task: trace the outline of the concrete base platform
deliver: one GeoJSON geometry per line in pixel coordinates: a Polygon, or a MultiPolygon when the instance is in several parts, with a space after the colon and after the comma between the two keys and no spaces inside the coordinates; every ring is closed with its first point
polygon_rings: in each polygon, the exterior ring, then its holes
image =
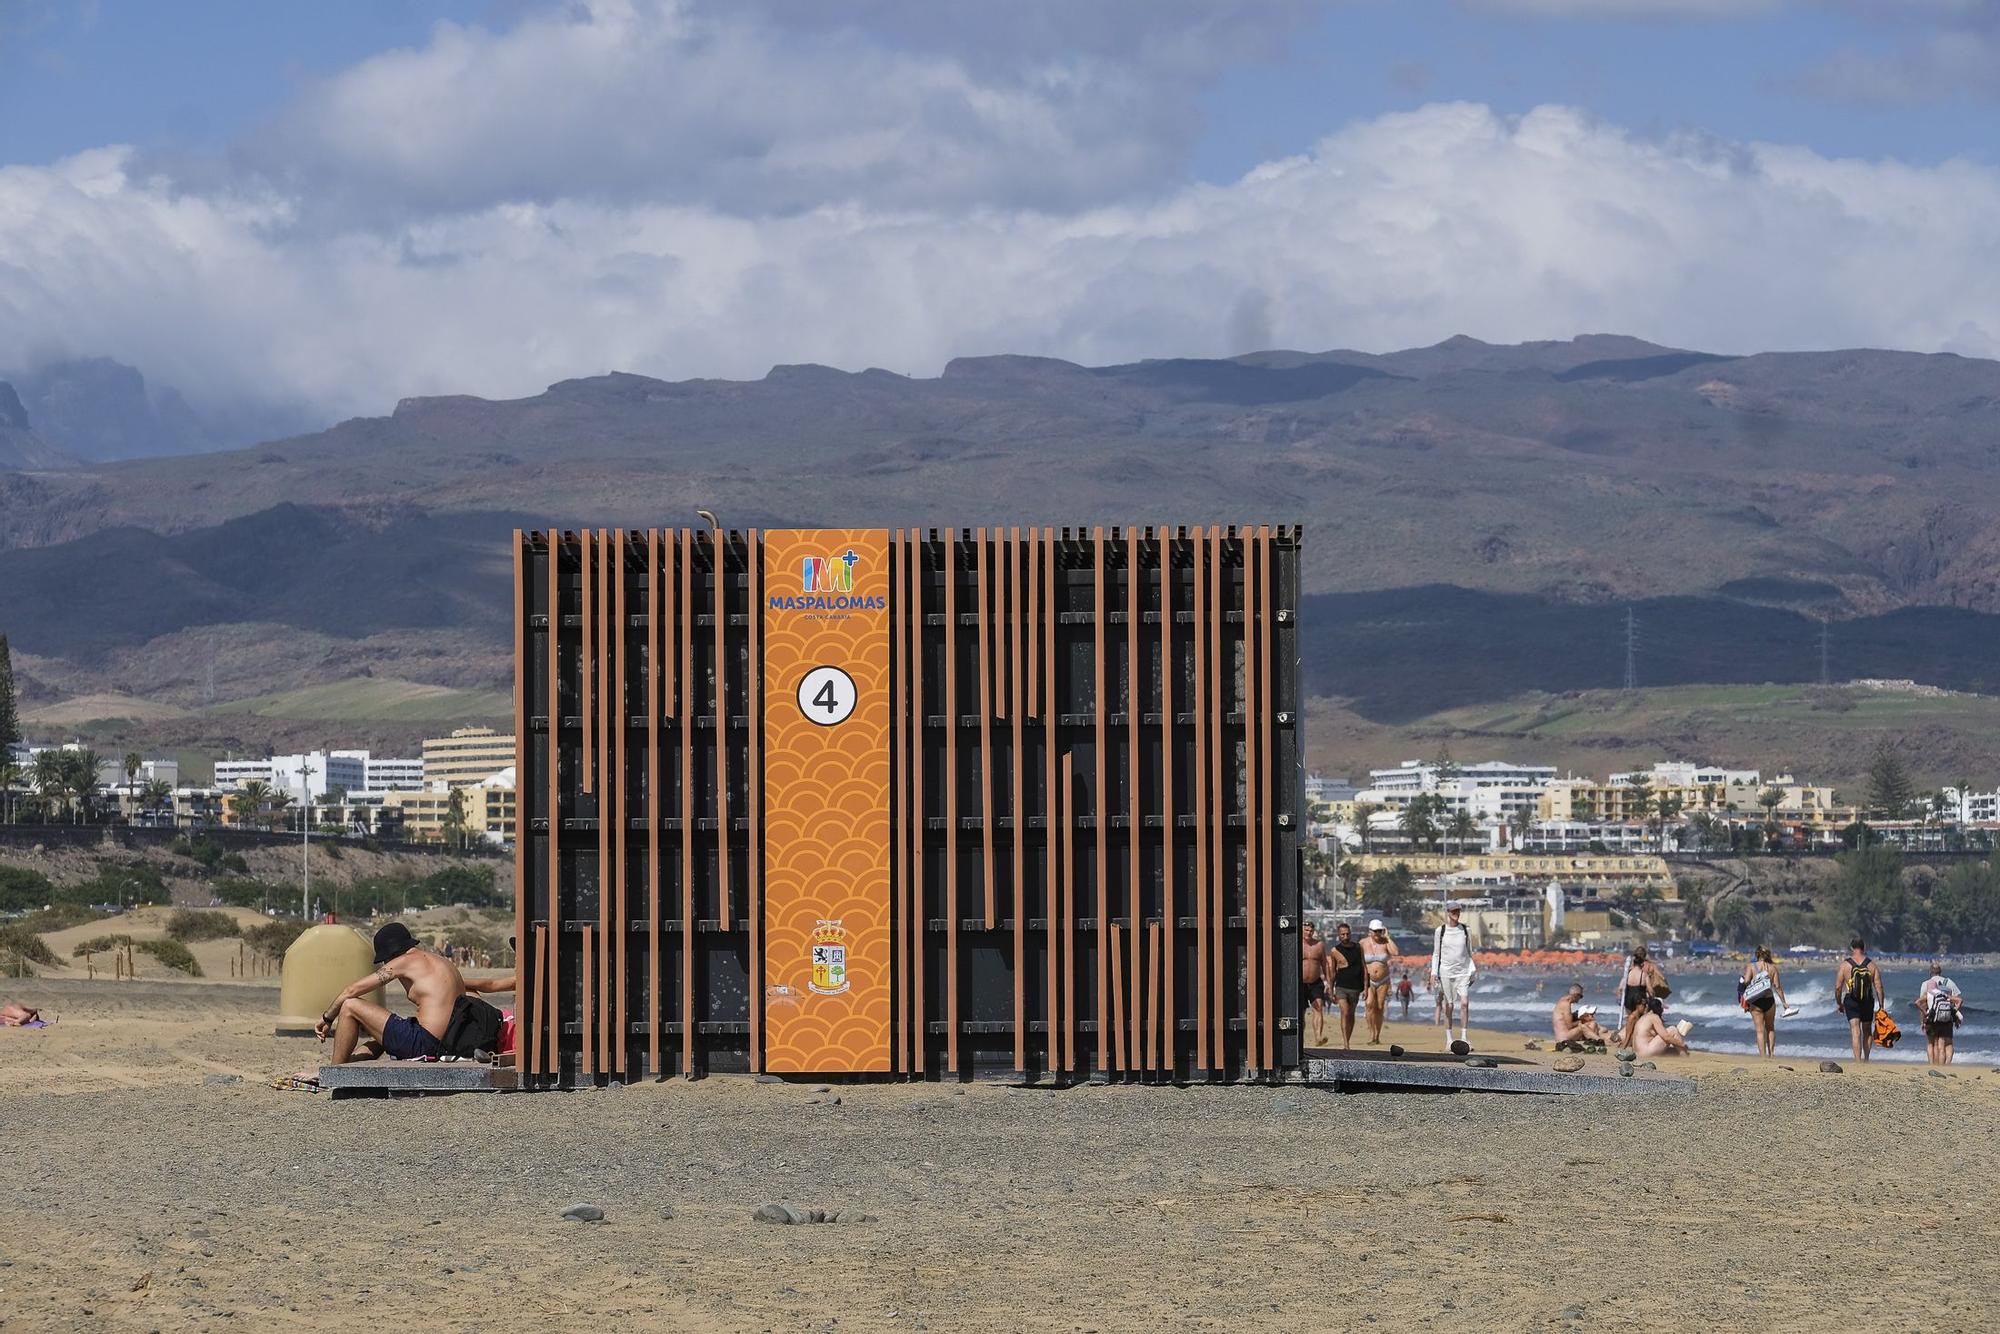
{"type": "Polygon", "coordinates": [[[1539,1068],[1474,1068],[1459,1062],[1422,1061],[1416,1062],[1309,1058],[1302,1071],[1303,1082],[1328,1087],[1337,1091],[1362,1089],[1452,1091],[1461,1090],[1563,1095],[1587,1093],[1636,1094],[1685,1093],[1693,1090],[1693,1082],[1642,1071],[1632,1077],[1559,1073],[1539,1068]]]}
{"type": "Polygon", "coordinates": [[[386,1059],[342,1065],[322,1066],[319,1072],[320,1085],[335,1096],[392,1096],[507,1091],[518,1088],[517,1071],[472,1061],[444,1062],[395,1061],[386,1059]]]}

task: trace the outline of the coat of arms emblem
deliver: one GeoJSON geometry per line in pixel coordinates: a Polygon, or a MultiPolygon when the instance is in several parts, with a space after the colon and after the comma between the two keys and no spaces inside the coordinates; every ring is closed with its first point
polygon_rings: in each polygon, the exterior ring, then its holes
{"type": "Polygon", "coordinates": [[[839,995],[849,991],[846,934],[840,919],[819,919],[811,936],[811,976],[808,986],[813,993],[821,995],[839,995]]]}

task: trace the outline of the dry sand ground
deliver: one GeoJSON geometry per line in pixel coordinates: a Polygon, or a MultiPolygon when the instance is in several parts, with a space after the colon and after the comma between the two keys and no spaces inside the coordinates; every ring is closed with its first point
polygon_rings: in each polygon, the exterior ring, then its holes
{"type": "MultiPolygon", "coordinates": [[[[960,1329],[1508,1329],[1987,1328],[2000,1273],[1992,1132],[2000,1075],[1965,1067],[1940,1080],[1908,1067],[1819,1075],[1813,1063],[1696,1057],[1693,1093],[1650,1098],[1333,1094],[1303,1088],[1015,1090],[1000,1086],[772,1086],[733,1076],[581,1093],[336,1101],[257,1082],[312,1060],[313,1043],[271,1036],[276,991],[256,985],[28,980],[20,994],[61,1014],[45,1033],[0,1031],[0,1328],[429,1328],[960,1329]],[[782,1227],[751,1221],[763,1201],[866,1210],[877,1223],[782,1227]],[[577,1201],[605,1208],[601,1226],[559,1219],[577,1201]]],[[[1522,1040],[1489,1035],[1487,1049],[1518,1053],[1522,1040]]],[[[1428,1045],[1431,1029],[1392,1029],[1392,1036],[1428,1045]]]]}

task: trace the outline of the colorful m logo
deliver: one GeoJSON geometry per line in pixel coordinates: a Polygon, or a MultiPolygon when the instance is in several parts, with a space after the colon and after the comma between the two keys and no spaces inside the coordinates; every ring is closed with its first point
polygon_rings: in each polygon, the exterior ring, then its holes
{"type": "Polygon", "coordinates": [[[853,568],[859,557],[851,550],[838,558],[813,556],[803,558],[802,587],[804,592],[851,592],[853,588],[853,568]]]}

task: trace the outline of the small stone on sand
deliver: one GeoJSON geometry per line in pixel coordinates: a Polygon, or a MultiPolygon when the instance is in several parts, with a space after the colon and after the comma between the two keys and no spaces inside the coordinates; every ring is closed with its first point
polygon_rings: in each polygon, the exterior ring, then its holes
{"type": "Polygon", "coordinates": [[[1552,1068],[1558,1073],[1574,1073],[1583,1069],[1584,1063],[1581,1057],[1571,1055],[1557,1058],[1553,1063],[1552,1068]]]}
{"type": "Polygon", "coordinates": [[[600,1207],[588,1204],[579,1203],[572,1206],[562,1212],[561,1217],[566,1220],[590,1223],[603,1222],[605,1212],[600,1207]]]}
{"type": "Polygon", "coordinates": [[[1819,1063],[1818,1070],[1824,1073],[1843,1073],[1843,1067],[1837,1062],[1830,1060],[1824,1060],[1819,1063]]]}

